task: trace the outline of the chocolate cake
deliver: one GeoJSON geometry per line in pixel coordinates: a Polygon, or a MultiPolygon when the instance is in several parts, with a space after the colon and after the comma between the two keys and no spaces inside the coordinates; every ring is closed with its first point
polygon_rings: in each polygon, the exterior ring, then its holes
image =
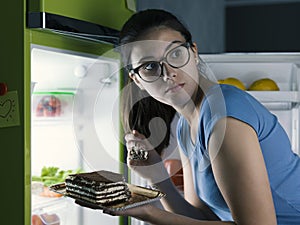
{"type": "Polygon", "coordinates": [[[131,194],[123,176],[124,175],[108,171],[103,170],[99,171],[91,172],[88,173],[72,174],[67,177],[65,181],[66,185],[66,192],[69,196],[89,202],[106,206],[128,201],[127,200],[131,197],[131,194]]]}

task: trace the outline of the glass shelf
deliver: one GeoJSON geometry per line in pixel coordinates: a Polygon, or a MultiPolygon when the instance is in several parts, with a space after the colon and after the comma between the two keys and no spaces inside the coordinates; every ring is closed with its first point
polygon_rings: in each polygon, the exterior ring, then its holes
{"type": "Polygon", "coordinates": [[[299,103],[300,101],[300,92],[296,91],[247,91],[247,92],[260,101],[264,103],[299,103]]]}
{"type": "Polygon", "coordinates": [[[290,110],[295,107],[298,107],[300,102],[300,92],[296,91],[247,91],[247,92],[261,102],[264,106],[270,110],[290,110]]]}

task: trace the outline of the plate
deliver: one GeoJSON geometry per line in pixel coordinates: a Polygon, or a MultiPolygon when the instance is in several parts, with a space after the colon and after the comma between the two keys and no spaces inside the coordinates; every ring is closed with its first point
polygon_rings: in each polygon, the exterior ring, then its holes
{"type": "Polygon", "coordinates": [[[108,209],[112,211],[124,210],[127,209],[140,206],[146,204],[156,201],[160,199],[166,195],[158,190],[157,190],[131,184],[127,184],[132,195],[130,199],[126,202],[120,203],[114,205],[106,206],[100,204],[92,203],[79,199],[69,195],[66,191],[66,187],[65,183],[61,183],[53,185],[52,185],[48,188],[52,191],[63,195],[75,199],[78,204],[83,206],[95,209],[108,209]]]}

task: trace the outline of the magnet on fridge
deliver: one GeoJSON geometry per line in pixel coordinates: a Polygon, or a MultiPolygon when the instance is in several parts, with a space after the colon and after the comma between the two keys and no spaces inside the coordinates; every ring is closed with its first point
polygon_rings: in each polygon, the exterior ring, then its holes
{"type": "Polygon", "coordinates": [[[0,128],[15,126],[21,125],[20,124],[19,105],[18,96],[18,92],[16,91],[12,91],[8,92],[4,95],[0,96],[0,128]]]}
{"type": "Polygon", "coordinates": [[[0,96],[3,96],[7,93],[8,89],[6,83],[2,82],[0,82],[0,96]]]}

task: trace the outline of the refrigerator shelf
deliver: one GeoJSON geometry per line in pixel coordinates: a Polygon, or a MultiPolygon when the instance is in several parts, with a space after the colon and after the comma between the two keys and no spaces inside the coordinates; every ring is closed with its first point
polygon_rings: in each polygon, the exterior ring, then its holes
{"type": "Polygon", "coordinates": [[[64,125],[64,126],[68,125],[72,125],[73,123],[73,117],[71,116],[67,118],[61,117],[62,118],[56,117],[33,117],[32,122],[33,122],[33,126],[51,126],[55,127],[56,126],[60,126],[64,125]]]}
{"type": "Polygon", "coordinates": [[[247,92],[260,101],[264,103],[272,102],[273,103],[299,103],[300,101],[300,95],[298,91],[247,91],[247,92]]]}
{"type": "Polygon", "coordinates": [[[32,197],[32,210],[35,211],[41,211],[47,209],[49,212],[49,209],[56,209],[58,205],[59,206],[65,205],[70,203],[70,200],[64,197],[45,197],[33,194],[32,197]]]}
{"type": "Polygon", "coordinates": [[[76,90],[57,90],[53,91],[54,90],[50,91],[35,91],[31,94],[36,95],[70,95],[74,96],[76,94],[76,90]]]}

